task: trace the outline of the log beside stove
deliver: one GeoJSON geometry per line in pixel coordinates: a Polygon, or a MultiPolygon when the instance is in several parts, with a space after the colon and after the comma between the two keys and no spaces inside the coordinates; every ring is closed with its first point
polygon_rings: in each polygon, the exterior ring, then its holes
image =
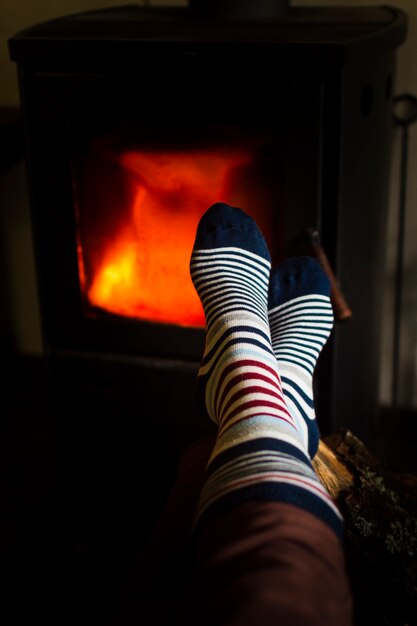
{"type": "Polygon", "coordinates": [[[320,444],[319,452],[313,462],[322,481],[336,500],[345,518],[345,547],[348,571],[354,600],[355,626],[405,626],[417,623],[417,475],[395,472],[380,462],[355,435],[348,431],[342,431],[325,438],[320,444]]]}

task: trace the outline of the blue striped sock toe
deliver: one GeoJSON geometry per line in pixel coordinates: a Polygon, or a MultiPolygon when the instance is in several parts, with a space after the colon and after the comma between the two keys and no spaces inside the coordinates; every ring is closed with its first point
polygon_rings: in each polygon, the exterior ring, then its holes
{"type": "Polygon", "coordinates": [[[223,358],[225,352],[239,349],[241,337],[247,337],[247,342],[254,352],[265,349],[274,358],[270,340],[267,303],[270,268],[270,255],[265,241],[254,220],[240,209],[219,203],[212,206],[203,216],[198,226],[190,266],[191,278],[202,302],[206,319],[207,328],[205,353],[199,372],[198,398],[201,412],[218,423],[218,409],[213,406],[212,396],[207,386],[213,371],[218,371],[217,362],[223,358]]]}
{"type": "Polygon", "coordinates": [[[314,457],[318,447],[319,433],[315,416],[313,393],[313,374],[319,355],[331,332],[333,325],[333,314],[330,298],[330,282],[319,263],[310,257],[298,257],[287,259],[271,272],[268,310],[273,349],[276,357],[286,403],[308,448],[310,458],[314,457]]]}
{"type": "MultiPolygon", "coordinates": [[[[236,207],[221,203],[216,203],[209,208],[203,216],[198,225],[194,246],[194,251],[199,250],[210,250],[223,247],[232,248],[254,254],[264,260],[264,264],[270,265],[270,254],[266,242],[255,221],[241,209],[236,207]]],[[[270,267],[267,268],[269,273],[270,267]]]]}

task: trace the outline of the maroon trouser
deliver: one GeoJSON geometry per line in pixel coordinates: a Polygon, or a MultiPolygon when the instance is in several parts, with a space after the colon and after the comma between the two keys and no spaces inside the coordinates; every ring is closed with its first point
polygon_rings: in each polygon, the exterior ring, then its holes
{"type": "Polygon", "coordinates": [[[190,626],[278,626],[346,626],[351,624],[351,602],[349,586],[345,572],[343,548],[332,530],[312,514],[292,505],[276,502],[247,502],[216,516],[194,535],[190,533],[197,500],[203,483],[205,467],[214,442],[211,436],[194,443],[183,457],[175,486],[146,549],[139,559],[135,574],[130,581],[123,613],[114,620],[115,625],[142,625],[155,624],[190,626]]]}

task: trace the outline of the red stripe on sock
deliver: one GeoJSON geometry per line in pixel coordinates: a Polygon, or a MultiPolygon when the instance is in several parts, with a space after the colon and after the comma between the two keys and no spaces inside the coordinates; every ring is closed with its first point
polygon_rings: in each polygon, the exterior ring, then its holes
{"type": "Polygon", "coordinates": [[[282,394],[282,388],[280,379],[277,371],[273,368],[264,363],[257,360],[249,359],[243,359],[234,361],[225,367],[221,374],[216,387],[214,402],[215,402],[214,406],[218,406],[218,396],[220,392],[224,380],[230,372],[236,369],[244,367],[257,367],[264,370],[269,372],[276,380],[280,391],[282,394]]]}
{"type": "MultiPolygon", "coordinates": [[[[283,395],[278,394],[276,391],[268,389],[266,387],[259,385],[248,385],[243,388],[236,391],[226,403],[225,406],[219,409],[219,417],[223,416],[228,410],[232,404],[240,398],[247,396],[254,393],[261,393],[270,396],[275,399],[279,402],[282,402],[282,409],[287,412],[283,395]]],[[[258,400],[263,403],[264,401],[258,400]]]]}
{"type": "MultiPolygon", "coordinates": [[[[259,373],[253,372],[243,372],[245,373],[238,374],[229,381],[225,387],[216,407],[216,412],[220,415],[223,411],[223,406],[225,399],[232,388],[240,382],[243,381],[255,380],[262,381],[276,388],[275,394],[283,397],[283,393],[277,382],[272,380],[266,376],[259,373]]],[[[217,396],[219,392],[216,392],[216,399],[217,401],[217,396]]],[[[271,391],[270,391],[269,393],[275,393],[271,391]]]]}

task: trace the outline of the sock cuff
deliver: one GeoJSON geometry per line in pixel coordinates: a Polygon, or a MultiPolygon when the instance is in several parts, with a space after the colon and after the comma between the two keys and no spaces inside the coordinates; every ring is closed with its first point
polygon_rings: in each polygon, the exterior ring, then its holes
{"type": "Polygon", "coordinates": [[[320,481],[310,462],[302,452],[290,443],[276,439],[264,437],[238,444],[220,453],[209,462],[206,472],[205,482],[198,505],[195,526],[198,526],[212,515],[247,501],[272,501],[292,504],[313,514],[329,526],[338,536],[342,536],[343,528],[342,517],[330,496],[320,481]]]}
{"type": "Polygon", "coordinates": [[[239,489],[234,490],[216,499],[198,513],[193,528],[193,533],[198,533],[212,518],[241,504],[247,502],[280,502],[293,505],[316,516],[331,529],[342,542],[345,529],[343,519],[335,507],[331,507],[328,503],[306,490],[292,485],[290,489],[286,484],[265,481],[239,489]]]}
{"type": "Polygon", "coordinates": [[[265,437],[261,438],[256,438],[240,443],[236,444],[214,456],[209,462],[206,471],[206,479],[222,466],[238,457],[256,452],[265,451],[269,451],[278,452],[292,457],[312,468],[309,457],[298,448],[290,443],[281,439],[270,437],[265,437]]]}

